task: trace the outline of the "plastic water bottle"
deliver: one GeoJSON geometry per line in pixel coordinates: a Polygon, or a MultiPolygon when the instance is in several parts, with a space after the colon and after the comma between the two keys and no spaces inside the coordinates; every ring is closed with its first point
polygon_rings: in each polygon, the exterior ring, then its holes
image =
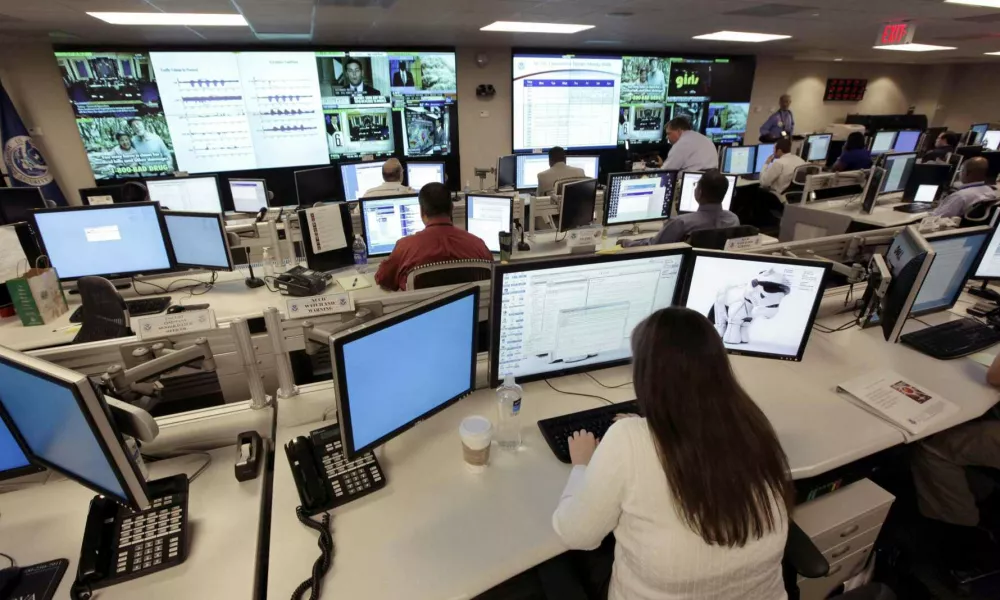
{"type": "Polygon", "coordinates": [[[364,274],[366,271],[368,259],[368,253],[366,244],[360,235],[356,235],[352,246],[354,261],[358,274],[364,274]]]}
{"type": "Polygon", "coordinates": [[[263,248],[262,260],[265,277],[274,277],[275,273],[275,263],[269,246],[263,248]]]}
{"type": "Polygon", "coordinates": [[[522,442],[521,433],[521,423],[519,416],[522,400],[522,387],[515,383],[513,375],[506,375],[502,384],[497,390],[497,401],[498,413],[496,438],[501,449],[516,450],[520,447],[522,442]]]}

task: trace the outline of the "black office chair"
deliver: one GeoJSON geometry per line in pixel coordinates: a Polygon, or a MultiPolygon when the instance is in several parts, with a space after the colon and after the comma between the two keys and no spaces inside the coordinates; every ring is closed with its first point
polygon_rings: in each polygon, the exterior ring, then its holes
{"type": "Polygon", "coordinates": [[[412,290],[485,281],[489,281],[492,276],[493,261],[489,261],[477,259],[466,259],[426,264],[413,269],[407,274],[407,290],[412,290]]]}
{"type": "Polygon", "coordinates": [[[991,224],[1000,204],[1000,200],[994,201],[987,201],[976,203],[963,215],[960,227],[972,227],[991,224]]]}
{"type": "Polygon", "coordinates": [[[88,276],[80,278],[77,282],[77,288],[82,301],[82,327],[74,338],[73,343],[94,342],[134,335],[128,326],[128,316],[126,304],[113,284],[108,280],[101,277],[88,276]]]}
{"type": "Polygon", "coordinates": [[[696,231],[688,235],[686,242],[694,248],[716,250],[723,250],[728,240],[759,235],[760,232],[758,228],[751,225],[742,225],[733,227],[696,231]]]}
{"type": "MultiPolygon", "coordinates": [[[[783,578],[788,600],[799,600],[800,594],[797,580],[799,575],[810,580],[827,576],[830,566],[827,560],[804,532],[792,521],[789,526],[789,531],[782,563],[783,578]]],[[[871,583],[836,597],[843,600],[896,600],[896,595],[887,587],[878,583],[871,583]]]]}
{"type": "Polygon", "coordinates": [[[792,204],[802,203],[805,186],[809,176],[818,174],[822,172],[821,166],[810,164],[804,164],[795,169],[792,182],[783,195],[787,203],[792,204]]]}

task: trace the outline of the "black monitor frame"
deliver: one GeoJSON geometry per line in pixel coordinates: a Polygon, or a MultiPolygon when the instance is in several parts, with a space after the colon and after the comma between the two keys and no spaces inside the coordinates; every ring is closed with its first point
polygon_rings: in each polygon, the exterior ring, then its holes
{"type": "Polygon", "coordinates": [[[946,189],[950,184],[953,178],[952,167],[950,164],[933,163],[918,163],[914,165],[909,178],[903,190],[903,202],[913,202],[920,185],[936,185],[940,188],[946,189]]]}
{"type": "Polygon", "coordinates": [[[883,167],[885,172],[879,185],[878,197],[879,196],[901,193],[905,193],[906,187],[913,170],[917,163],[919,156],[917,152],[913,152],[885,153],[881,158],[883,167]],[[890,191],[882,191],[882,187],[889,174],[890,170],[887,165],[890,159],[911,156],[913,160],[909,167],[909,171],[905,176],[906,181],[904,181],[902,189],[890,191]]]}
{"type": "MultiPolygon", "coordinates": [[[[475,193],[470,192],[466,194],[466,205],[464,227],[465,232],[469,232],[469,198],[487,198],[504,199],[509,201],[510,206],[510,217],[507,231],[513,235],[514,231],[514,204],[515,198],[509,195],[501,194],[475,193]]],[[[494,254],[499,254],[499,251],[496,252],[490,251],[494,254]]],[[[489,249],[489,243],[484,241],[489,249]]]]}
{"type": "Polygon", "coordinates": [[[602,223],[604,227],[617,227],[671,219],[670,210],[673,206],[679,180],[679,171],[662,169],[647,171],[631,171],[608,174],[602,213],[602,223]],[[664,174],[670,174],[671,200],[667,210],[668,215],[644,219],[609,223],[609,213],[610,201],[613,188],[612,183],[616,176],[627,180],[654,177],[662,178],[664,174]]]}
{"type": "Polygon", "coordinates": [[[391,252],[383,252],[373,253],[369,239],[366,219],[365,216],[365,207],[367,203],[374,202],[382,202],[395,200],[405,198],[419,198],[416,192],[409,194],[382,196],[357,200],[361,225],[361,235],[367,247],[369,258],[389,256],[391,252]]]}
{"type": "Polygon", "coordinates": [[[722,154],[720,158],[720,172],[726,175],[744,176],[756,174],[755,169],[757,161],[757,155],[759,148],[759,144],[750,144],[748,145],[741,145],[725,146],[721,148],[722,154]],[[749,164],[750,171],[745,173],[737,173],[724,171],[722,168],[725,164],[725,156],[729,153],[736,149],[741,149],[743,148],[751,148],[751,160],[749,164]]]}
{"type": "Polygon", "coordinates": [[[165,237],[169,244],[171,253],[171,260],[177,268],[210,270],[215,271],[234,271],[234,263],[228,241],[223,214],[182,211],[169,211],[160,215],[163,220],[165,237]],[[214,219],[217,223],[227,258],[227,267],[221,267],[213,265],[185,263],[180,262],[177,258],[173,242],[166,224],[167,220],[174,217],[185,218],[214,219]]]}
{"type": "Polygon", "coordinates": [[[872,167],[870,175],[862,197],[862,212],[869,215],[873,213],[876,206],[882,181],[886,174],[886,170],[881,167],[872,167]]]}
{"type": "MultiPolygon", "coordinates": [[[[219,204],[219,214],[224,214],[225,208],[222,199],[219,177],[219,175],[207,173],[182,177],[165,177],[147,178],[143,180],[145,186],[147,191],[147,197],[150,202],[160,203],[153,200],[149,191],[149,183],[153,182],[170,181],[184,182],[197,179],[211,179],[215,185],[216,197],[219,204]]],[[[160,207],[164,210],[173,210],[168,207],[160,207]]],[[[216,212],[214,211],[197,211],[200,212],[216,212]]]]}
{"type": "MultiPolygon", "coordinates": [[[[932,248],[935,241],[969,237],[986,233],[986,239],[973,260],[969,269],[965,275],[962,282],[958,287],[954,295],[946,306],[919,311],[915,310],[910,310],[910,317],[916,317],[950,310],[955,306],[963,293],[968,282],[977,269],[981,262],[992,237],[997,228],[988,226],[981,226],[958,229],[926,235],[925,238],[932,248]]],[[[913,303],[915,304],[921,290],[918,290],[913,303]]],[[[926,282],[922,281],[921,289],[926,282]]],[[[935,266],[931,264],[931,270],[935,266]]]]}
{"type": "Polygon", "coordinates": [[[16,208],[29,211],[44,209],[46,205],[40,188],[32,187],[5,187],[0,189],[0,225],[7,225],[22,222],[29,222],[23,219],[16,219],[4,208],[7,202],[11,202],[10,198],[4,199],[4,196],[14,196],[16,201],[28,200],[29,201],[37,197],[38,201],[34,208],[26,207],[24,202],[14,202],[18,205],[16,208]]]}
{"type": "MultiPolygon", "coordinates": [[[[271,199],[266,179],[260,178],[229,178],[226,180],[229,187],[231,198],[232,196],[232,182],[258,182],[262,184],[264,189],[265,207],[260,208],[271,208],[271,199]]],[[[261,209],[251,212],[239,211],[235,205],[235,198],[233,198],[233,211],[242,214],[257,214],[261,209]]]]}
{"type": "Polygon", "coordinates": [[[562,199],[560,203],[559,233],[565,233],[572,230],[587,227],[594,223],[596,208],[596,199],[598,184],[598,179],[588,179],[570,182],[564,185],[562,199]],[[575,205],[571,204],[567,210],[567,200],[580,200],[579,204],[575,205]],[[593,187],[592,193],[588,190],[582,191],[586,187],[593,187]],[[573,218],[567,218],[568,214],[573,218]],[[586,218],[589,213],[589,219],[586,218]]]}
{"type": "Polygon", "coordinates": [[[824,162],[825,163],[828,159],[830,152],[831,145],[833,140],[833,135],[828,133],[815,133],[807,136],[802,146],[802,153],[801,158],[808,163],[824,162]],[[827,153],[823,158],[811,160],[808,157],[811,150],[811,146],[810,139],[818,137],[823,137],[827,138],[827,153]]]}
{"type": "MultiPolygon", "coordinates": [[[[336,198],[337,188],[336,182],[340,176],[339,165],[330,165],[328,166],[297,170],[293,172],[293,176],[296,193],[296,205],[305,208],[311,207],[318,202],[328,202],[343,201],[343,198],[336,198]],[[302,201],[300,179],[305,173],[314,173],[322,170],[332,173],[334,179],[333,192],[327,200],[316,200],[303,205],[302,201]]],[[[339,189],[341,197],[343,195],[343,183],[341,179],[339,189]]]]}
{"type": "Polygon", "coordinates": [[[517,181],[517,156],[513,154],[498,157],[496,180],[496,187],[499,189],[508,188],[515,189],[517,181]],[[511,175],[509,182],[503,176],[511,175]]]}

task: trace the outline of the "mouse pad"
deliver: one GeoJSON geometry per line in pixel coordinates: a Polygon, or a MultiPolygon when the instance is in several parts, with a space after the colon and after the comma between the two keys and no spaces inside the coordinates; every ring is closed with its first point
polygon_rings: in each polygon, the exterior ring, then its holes
{"type": "Polygon", "coordinates": [[[22,568],[21,579],[13,591],[7,597],[0,600],[51,600],[54,595],[69,564],[68,559],[59,559],[22,568]]]}

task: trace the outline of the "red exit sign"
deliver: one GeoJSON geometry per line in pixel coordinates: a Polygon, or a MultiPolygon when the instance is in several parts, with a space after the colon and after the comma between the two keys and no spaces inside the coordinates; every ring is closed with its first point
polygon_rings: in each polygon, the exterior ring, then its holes
{"type": "Polygon", "coordinates": [[[876,46],[898,45],[911,43],[915,33],[915,26],[908,23],[890,23],[882,26],[876,41],[876,46]]]}

